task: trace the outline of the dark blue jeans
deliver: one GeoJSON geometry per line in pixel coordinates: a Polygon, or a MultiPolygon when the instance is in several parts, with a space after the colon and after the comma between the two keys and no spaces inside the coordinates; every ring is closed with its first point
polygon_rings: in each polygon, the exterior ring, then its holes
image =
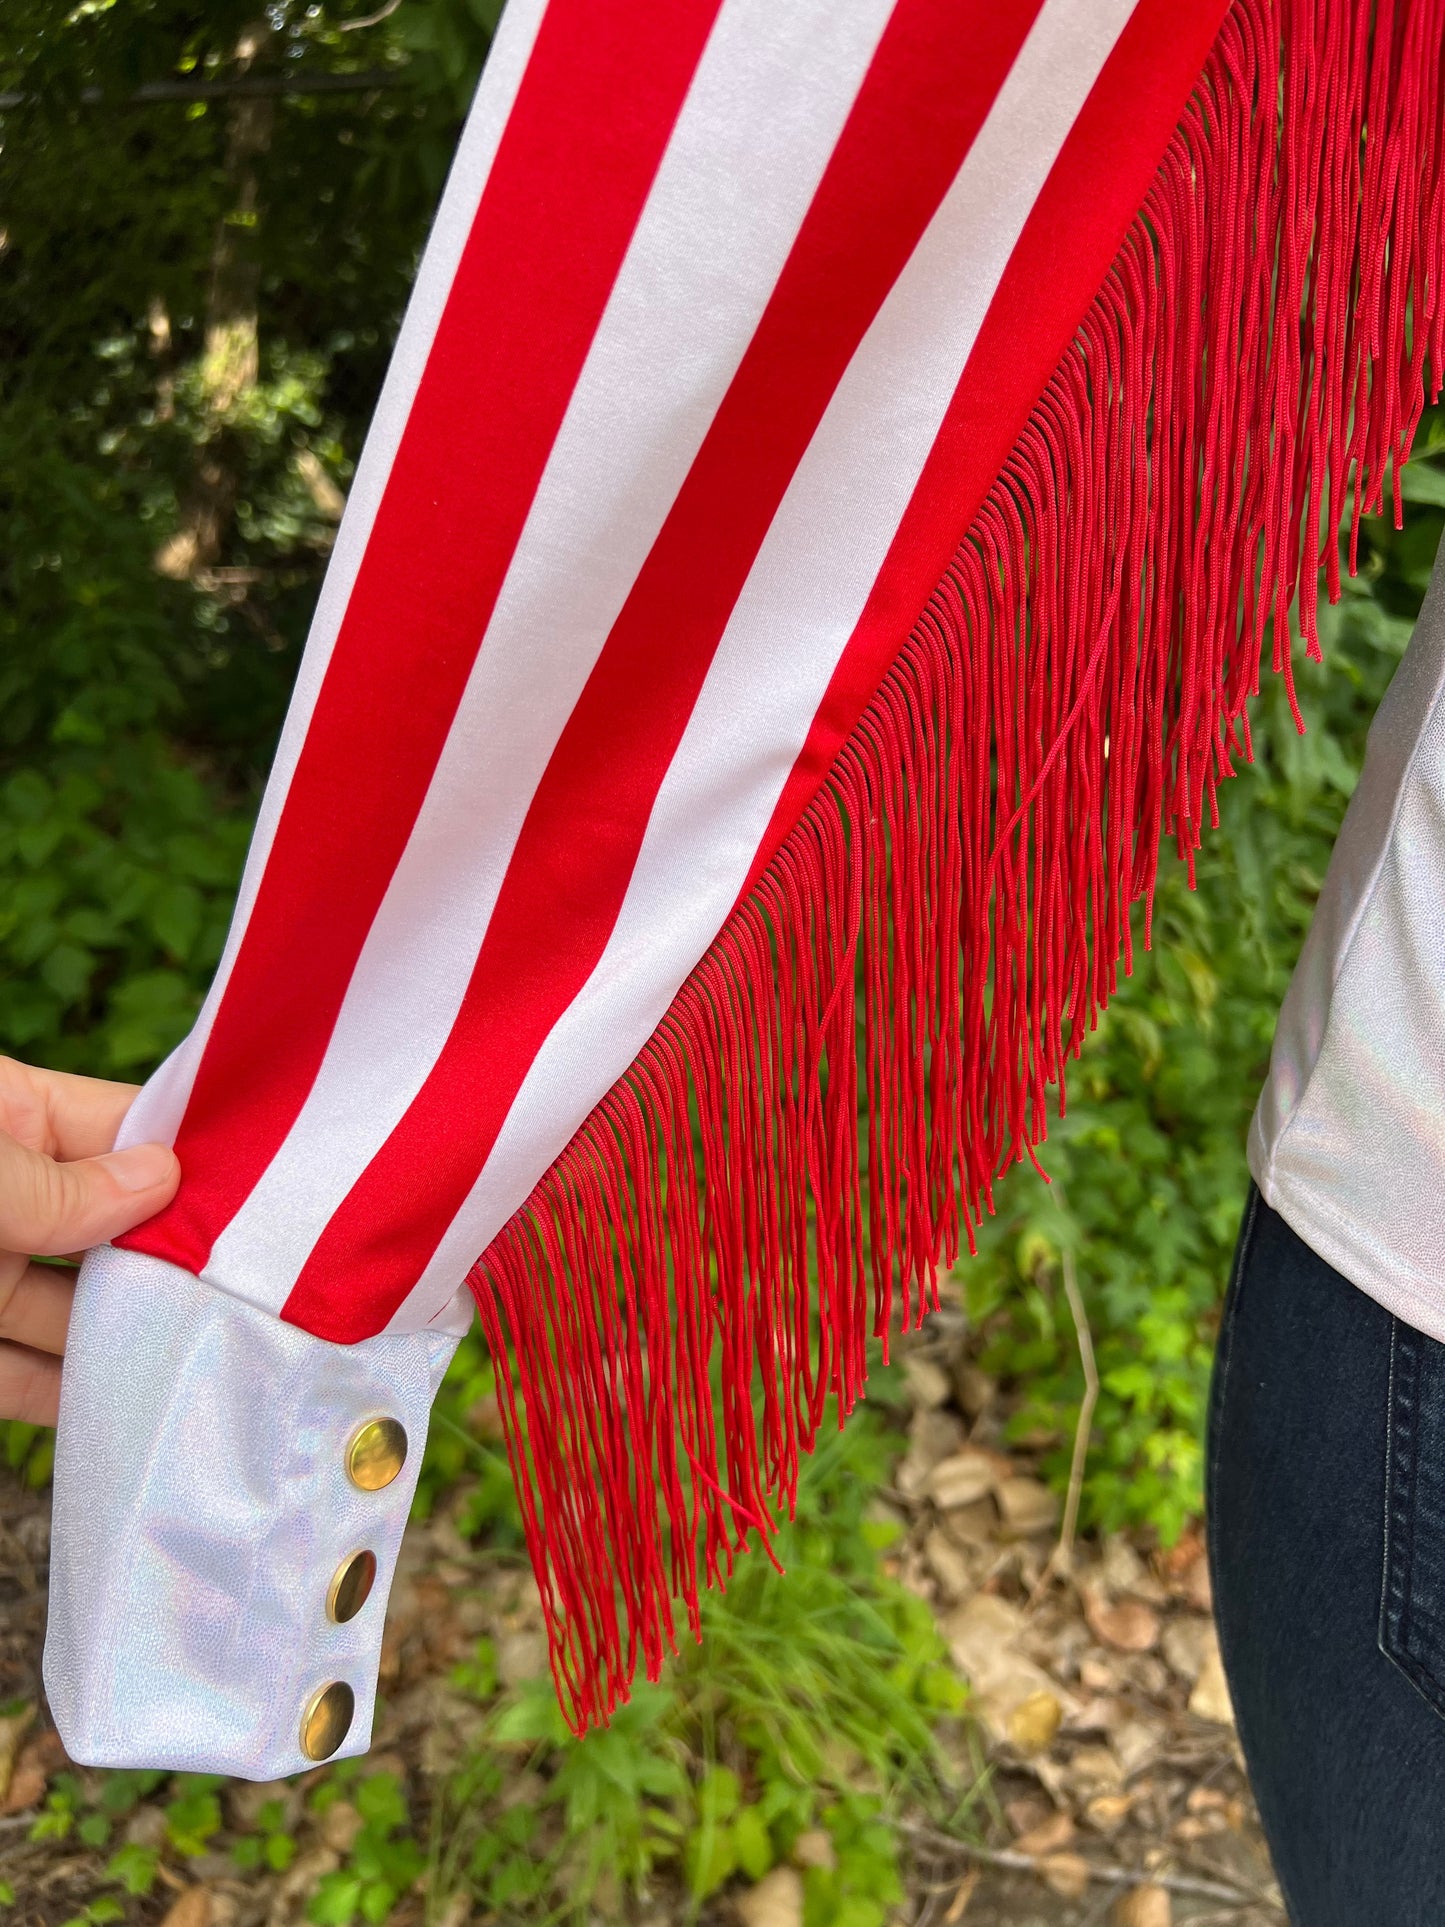
{"type": "Polygon", "coordinates": [[[1222,1650],[1249,1772],[1293,1927],[1445,1927],[1445,1347],[1396,1319],[1328,1266],[1252,1191],[1223,1316],[1211,1396],[1207,1474],[1209,1543],[1222,1650]]]}

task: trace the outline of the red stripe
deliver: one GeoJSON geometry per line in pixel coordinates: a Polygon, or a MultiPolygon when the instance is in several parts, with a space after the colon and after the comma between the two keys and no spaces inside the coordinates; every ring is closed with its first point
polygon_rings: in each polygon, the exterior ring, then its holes
{"type": "Polygon", "coordinates": [[[979,0],[899,0],[757,332],[581,697],[533,800],[455,1027],[419,1095],[327,1226],[282,1314],[328,1338],[353,1338],[381,1328],[411,1287],[469,1192],[539,1047],[593,971],[616,921],[654,801],[756,553],[841,376],[966,156],[1031,25],[1039,2],[1003,8],[979,0]]]}
{"type": "Polygon", "coordinates": [[[121,1242],[196,1271],[278,1149],[312,1086],[358,955],[413,826],[569,399],[721,0],[650,0],[646,7],[550,0],[447,301],[304,744],[242,946],[196,1078],[176,1146],[186,1177],[172,1206],[121,1242]]]}
{"type": "Polygon", "coordinates": [[[1140,0],[1062,148],[1014,250],[895,539],[780,799],[742,895],[746,896],[825,778],[838,750],[854,728],[1005,463],[1136,216],[1227,11],[1227,0],[1140,0]]]}

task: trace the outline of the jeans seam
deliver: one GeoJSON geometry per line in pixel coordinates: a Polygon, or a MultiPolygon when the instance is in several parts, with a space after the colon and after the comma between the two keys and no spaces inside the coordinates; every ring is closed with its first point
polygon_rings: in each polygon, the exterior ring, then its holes
{"type": "Polygon", "coordinates": [[[1394,1539],[1392,1514],[1394,1502],[1396,1445],[1396,1388],[1398,1321],[1391,1319],[1386,1415],[1383,1508],[1383,1536],[1380,1605],[1377,1641],[1381,1651],[1387,1658],[1393,1657],[1390,1651],[1392,1605],[1391,1564],[1394,1539]]]}
{"type": "MultiPolygon", "coordinates": [[[[1234,1333],[1245,1268],[1251,1253],[1262,1192],[1252,1182],[1226,1296],[1225,1311],[1216,1347],[1215,1385],[1211,1393],[1206,1468],[1206,1552],[1213,1597],[1216,1603],[1223,1597],[1216,1568],[1216,1535],[1213,1529],[1220,1448],[1232,1355],[1234,1333]]],[[[1276,1865],[1273,1870],[1290,1927],[1306,1927],[1305,1916],[1297,1906],[1283,1871],[1276,1865]]],[[[1231,1644],[1217,1603],[1212,1615],[1226,1677],[1232,1672],[1228,1657],[1231,1644]]],[[[1242,1736],[1236,1727],[1236,1736],[1242,1745],[1242,1736]]]]}
{"type": "Polygon", "coordinates": [[[1233,1345],[1233,1333],[1244,1272],[1252,1245],[1261,1194],[1256,1184],[1251,1184],[1244,1222],[1240,1233],[1233,1271],[1226,1294],[1225,1317],[1219,1333],[1216,1368],[1218,1379],[1217,1394],[1212,1398],[1208,1436],[1208,1460],[1206,1468],[1206,1512],[1210,1513],[1217,1484],[1219,1442],[1227,1396],[1233,1345]]]}
{"type": "Polygon", "coordinates": [[[1412,1619],[1413,1518],[1418,1470],[1418,1441],[1414,1427],[1418,1418],[1421,1335],[1396,1318],[1391,1325],[1391,1363],[1386,1438],[1386,1483],[1380,1615],[1377,1634],[1378,1649],[1438,1717],[1445,1717],[1445,1684],[1411,1649],[1412,1619]]]}

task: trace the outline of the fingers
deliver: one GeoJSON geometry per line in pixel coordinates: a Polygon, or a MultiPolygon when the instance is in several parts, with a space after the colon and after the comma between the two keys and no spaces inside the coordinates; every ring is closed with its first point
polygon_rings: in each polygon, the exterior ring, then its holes
{"type": "Polygon", "coordinates": [[[0,1129],[30,1148],[64,1160],[88,1158],[109,1150],[138,1088],[130,1084],[47,1071],[0,1056],[0,1129]]]}
{"type": "Polygon", "coordinates": [[[0,1342],[7,1341],[57,1356],[63,1353],[74,1296],[75,1273],[60,1268],[29,1263],[22,1257],[0,1252],[0,1342]]]}
{"type": "Polygon", "coordinates": [[[59,1358],[18,1345],[0,1342],[0,1420],[16,1420],[24,1423],[55,1426],[58,1419],[61,1367],[59,1358]]]}
{"type": "Polygon", "coordinates": [[[172,1150],[162,1145],[141,1145],[69,1162],[58,1162],[8,1137],[0,1136],[0,1250],[53,1256],[103,1243],[151,1216],[172,1198],[179,1181],[179,1166],[172,1150]]]}

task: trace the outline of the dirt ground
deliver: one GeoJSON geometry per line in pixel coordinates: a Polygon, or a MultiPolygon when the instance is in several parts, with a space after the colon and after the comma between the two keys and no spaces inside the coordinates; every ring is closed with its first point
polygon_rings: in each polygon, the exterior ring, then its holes
{"type": "MultiPolygon", "coordinates": [[[[905,1527],[894,1555],[901,1581],[929,1600],[956,1660],[973,1687],[972,1712],[951,1737],[959,1779],[980,1789],[957,1840],[921,1820],[901,1823],[911,1890],[897,1927],[1283,1927],[1284,1918],[1239,1758],[1209,1608],[1207,1569],[1197,1534],[1162,1556],[1123,1536],[1079,1545],[1068,1577],[1045,1571],[1058,1539],[1058,1504],[1022,1455],[1002,1450],[992,1391],[934,1323],[905,1361],[914,1414],[894,1490],[879,1500],[905,1527]]],[[[375,1749],[401,1778],[417,1811],[425,1812],[429,1787],[476,1742],[480,1710],[447,1685],[448,1672],[484,1632],[495,1640],[504,1681],[537,1673],[544,1658],[529,1575],[467,1544],[444,1517],[411,1532],[392,1597],[383,1662],[386,1709],[375,1749]]],[[[32,1825],[65,1758],[45,1715],[40,1685],[50,1501],[0,1473],[0,1708],[24,1709],[0,1721],[0,1880],[15,1892],[10,1918],[31,1927],[83,1920],[107,1856],[69,1839],[30,1839],[32,1825]]],[[[286,1871],[237,1874],[222,1833],[205,1854],[163,1869],[155,1892],[126,1904],[126,1920],[180,1927],[292,1927],[321,1874],[338,1864],[337,1840],[300,1815],[298,1856],[286,1871]]],[[[739,1927],[801,1927],[802,1881],[786,1867],[708,1907],[702,1920],[739,1927]]],[[[278,1792],[233,1784],[223,1802],[230,1824],[243,1827],[258,1798],[278,1792]]],[[[398,1927],[421,1927],[425,1902],[410,1895],[391,1914],[398,1927]]],[[[497,1920],[453,1901],[439,1927],[497,1920]]],[[[141,1807],[126,1836],[143,1839],[158,1810],[141,1807]]],[[[662,1927],[683,1914],[651,1909],[636,1927],[662,1927]]]]}

